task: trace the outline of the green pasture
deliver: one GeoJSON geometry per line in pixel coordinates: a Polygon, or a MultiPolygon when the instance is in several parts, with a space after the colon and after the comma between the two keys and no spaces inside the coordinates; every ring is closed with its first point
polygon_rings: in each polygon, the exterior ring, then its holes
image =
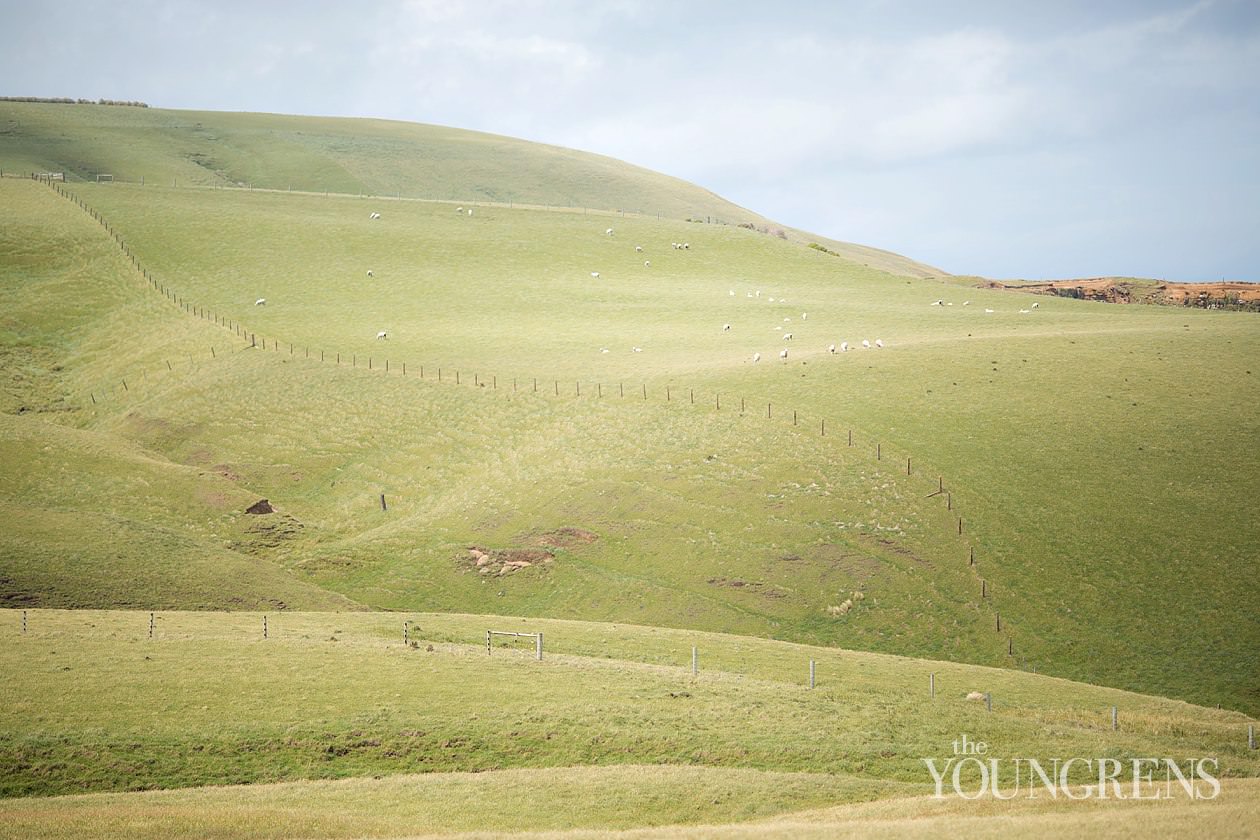
{"type": "Polygon", "coordinates": [[[455,128],[380,120],[11,102],[0,102],[0,170],[10,173],[64,172],[71,182],[95,182],[102,173],[122,182],[168,185],[415,198],[542,207],[589,208],[617,215],[628,213],[675,219],[699,219],[752,225],[769,235],[779,231],[799,242],[814,241],[855,262],[915,276],[941,274],[939,270],[877,248],[832,240],[779,225],[689,182],[596,154],[455,128]]]}
{"type": "Polygon", "coordinates": [[[800,807],[922,791],[932,782],[921,759],[948,755],[962,733],[991,745],[994,757],[1216,757],[1222,777],[1254,776],[1260,766],[1247,745],[1244,715],[1014,671],[663,628],[458,614],[280,613],[260,613],[156,613],[140,611],[27,611],[24,633],[19,610],[0,612],[4,682],[0,707],[1,788],[7,797],[436,772],[647,764],[730,768],[826,776],[785,789],[776,811],[790,798],[800,807]],[[532,639],[497,638],[491,655],[483,644],[487,629],[544,633],[544,659],[535,660],[532,639]],[[964,697],[973,690],[992,696],[992,709],[964,697]],[[808,688],[808,662],[815,660],[816,688],[808,688]],[[1110,707],[1119,708],[1119,730],[1111,730],[1110,707]],[[697,648],[697,673],[691,671],[691,647],[697,648]]]}
{"type": "MultiPolygon", "coordinates": [[[[86,317],[74,364],[60,373],[79,427],[126,440],[270,498],[302,526],[255,553],[364,604],[402,608],[507,611],[680,625],[1014,666],[1244,708],[1255,706],[1256,576],[1245,572],[1258,528],[1235,504],[1256,491],[1255,460],[1258,334],[1246,315],[1096,304],[1025,296],[891,276],[736,227],[485,207],[468,216],[449,204],[91,184],[73,191],[105,217],[169,293],[212,319],[193,317],[148,288],[95,222],[44,186],[5,182],[28,206],[14,232],[74,228],[77,244],[116,271],[116,296],[86,317]],[[490,580],[461,564],[469,547],[516,550],[563,526],[594,532],[595,543],[567,547],[551,568],[490,580]],[[827,344],[866,339],[887,347],[829,354],[827,344]],[[868,597],[843,617],[826,613],[862,589],[868,597]],[[942,476],[950,495],[931,497],[942,476]]],[[[34,310],[55,309],[26,289],[21,299],[34,310]]]]}

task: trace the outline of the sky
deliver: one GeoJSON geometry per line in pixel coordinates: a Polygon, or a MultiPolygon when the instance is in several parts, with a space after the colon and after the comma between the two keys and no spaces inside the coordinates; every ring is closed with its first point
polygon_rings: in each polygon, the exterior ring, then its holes
{"type": "Polygon", "coordinates": [[[279,0],[0,0],[0,94],[141,100],[157,107],[387,118],[480,130],[600,153],[692,181],[767,217],[829,237],[889,249],[954,273],[1041,279],[1122,275],[1189,280],[1260,280],[1260,0],[1039,0],[772,2],[668,0],[417,0],[310,2],[279,0]]]}

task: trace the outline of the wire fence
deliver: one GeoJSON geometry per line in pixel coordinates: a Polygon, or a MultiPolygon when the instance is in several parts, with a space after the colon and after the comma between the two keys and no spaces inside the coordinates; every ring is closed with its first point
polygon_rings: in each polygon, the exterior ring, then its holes
{"type": "MultiPolygon", "coordinates": [[[[917,480],[927,491],[925,498],[941,498],[950,532],[957,538],[961,554],[965,554],[966,572],[973,581],[975,599],[971,604],[992,615],[988,621],[1000,638],[1001,656],[1022,668],[1036,667],[1019,656],[1015,649],[1015,627],[1001,620],[991,582],[983,576],[976,554],[977,541],[972,540],[961,511],[942,477],[915,470],[911,454],[894,454],[878,439],[855,436],[853,427],[833,424],[831,440],[844,440],[844,447],[899,467],[903,460],[906,479],[917,480]]],[[[130,263],[134,272],[149,288],[188,315],[213,323],[231,334],[236,344],[227,348],[228,353],[240,350],[261,350],[298,357],[299,345],[260,335],[236,319],[219,314],[188,299],[146,268],[116,229],[98,211],[55,179],[46,179],[50,188],[96,221],[130,263]]],[[[300,346],[301,358],[328,364],[458,386],[466,383],[493,391],[500,390],[499,376],[474,372],[470,379],[455,368],[412,363],[373,356],[300,346]]],[[[565,381],[563,389],[559,378],[515,377],[511,379],[511,394],[526,392],[554,399],[604,399],[605,385],[611,397],[614,385],[619,399],[627,398],[626,382],[588,381],[584,394],[581,381],[565,381]]],[[[630,388],[631,397],[665,404],[712,406],[713,411],[722,413],[723,397],[727,397],[727,413],[735,414],[735,395],[700,391],[693,388],[679,389],[678,394],[688,394],[686,399],[675,399],[673,385],[655,386],[642,382],[630,388]]],[[[780,408],[777,414],[772,401],[765,401],[764,420],[781,422],[812,434],[815,429],[820,437],[829,437],[827,417],[803,418],[797,410],[780,408]]],[[[132,391],[125,377],[100,389],[101,398],[118,398],[132,391]]],[[[761,401],[739,396],[738,417],[760,412],[761,401]]],[[[213,344],[207,349],[211,360],[219,359],[219,350],[213,344]]],[[[99,405],[95,388],[88,395],[92,405],[99,405]]],[[[174,371],[170,361],[165,361],[168,371],[174,371]]],[[[509,389],[505,376],[503,390],[509,389]]]]}

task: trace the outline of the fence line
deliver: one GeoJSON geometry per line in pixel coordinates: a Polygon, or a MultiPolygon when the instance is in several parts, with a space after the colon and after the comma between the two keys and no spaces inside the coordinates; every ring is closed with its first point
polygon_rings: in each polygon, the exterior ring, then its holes
{"type": "MultiPolygon", "coordinates": [[[[259,344],[257,334],[229,318],[222,318],[209,310],[185,300],[162,282],[143,266],[120,235],[97,210],[91,207],[76,194],[52,181],[47,181],[51,189],[76,204],[101,225],[151,288],[159,292],[183,311],[193,316],[213,322],[243,340],[248,338],[248,349],[268,350],[266,338],[259,344]]],[[[997,606],[987,589],[987,582],[981,578],[975,558],[975,546],[972,542],[969,547],[968,571],[981,582],[981,595],[976,604],[983,609],[988,602],[996,613],[997,606]]],[[[946,510],[953,512],[952,491],[945,490],[943,477],[938,476],[937,492],[928,495],[946,494],[946,510]]],[[[1006,630],[1006,655],[1013,658],[1013,635],[1008,622],[1006,630]]],[[[875,442],[875,461],[882,461],[882,442],[875,442]]],[[[957,516],[957,537],[963,537],[963,518],[957,516]]],[[[665,385],[665,403],[672,403],[671,385],[665,385]]],[[[647,382],[641,384],[642,400],[649,400],[647,382]]],[[[766,420],[773,421],[772,404],[766,403],[766,420]]],[[[280,352],[280,340],[272,338],[272,352],[280,352]]],[[[559,380],[553,378],[555,397],[560,397],[559,380]]],[[[910,455],[906,458],[907,477],[912,479],[910,455]]],[[[792,426],[798,426],[798,411],[792,410],[792,426]]],[[[854,447],[853,432],[849,429],[847,447],[854,447]]],[[[574,399],[581,399],[581,386],[577,382],[574,399]]],[[[820,421],[820,437],[825,435],[825,421],[824,417],[820,421]]],[[[715,411],[720,411],[720,393],[715,398],[715,411]]],[[[455,370],[455,386],[460,385],[460,372],[455,370]]],[[[596,390],[596,399],[602,397],[602,382],[596,390]]],[[[357,354],[352,354],[352,368],[357,368],[357,354]]],[[[93,405],[97,404],[94,390],[89,395],[93,405]]],[[[472,378],[475,386],[481,381],[478,373],[472,378]]],[[[370,356],[367,370],[375,370],[370,356]]],[[[438,381],[442,382],[442,369],[438,366],[438,381]]],[[[999,634],[1003,632],[999,618],[996,622],[999,634]]],[[[624,397],[624,383],[619,383],[620,394],[624,397]]],[[[390,366],[387,359],[383,370],[388,374],[390,366]]],[[[694,389],[688,405],[694,405],[694,389]]],[[[744,411],[744,398],[741,397],[741,416],[744,411]]],[[[340,351],[336,355],[336,364],[340,365],[340,351]]],[[[424,379],[424,365],[420,369],[420,378],[424,379]]],[[[211,358],[218,358],[212,345],[211,358]]],[[[321,362],[325,357],[324,351],[320,350],[321,362]]],[[[290,342],[290,356],[295,353],[290,342]]],[[[130,390],[123,381],[124,392],[130,390]]],[[[538,391],[535,377],[534,392],[538,391]]],[[[494,379],[497,391],[497,374],[494,379]]]]}

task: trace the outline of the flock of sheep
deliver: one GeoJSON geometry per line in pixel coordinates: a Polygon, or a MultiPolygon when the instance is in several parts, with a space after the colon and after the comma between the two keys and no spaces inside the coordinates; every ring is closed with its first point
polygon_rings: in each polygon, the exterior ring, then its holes
{"type": "MultiPolygon", "coordinates": [[[[831,354],[848,352],[851,348],[848,341],[842,341],[838,344],[832,343],[827,346],[827,351],[831,354]]],[[[886,345],[879,337],[873,342],[865,338],[859,343],[862,349],[882,348],[886,345]]],[[[762,293],[759,289],[745,292],[746,299],[762,299],[762,293]]],[[[670,244],[674,250],[690,250],[690,244],[685,242],[674,242],[670,244]]],[[[456,213],[473,216],[473,208],[456,207],[456,213]]],[[[934,306],[953,306],[953,302],[947,302],[943,299],[937,299],[929,305],[934,306]]],[[[772,303],[787,304],[787,299],[767,296],[767,302],[772,303]]],[[[1033,302],[1030,309],[1020,309],[1019,314],[1027,314],[1040,306],[1039,302],[1033,302]]],[[[786,347],[778,352],[779,359],[786,361],[790,354],[786,347]]],[[[375,337],[379,340],[388,339],[388,330],[380,330],[375,337]]],[[[784,341],[793,341],[794,334],[789,331],[784,331],[782,337],[784,341]]],[[[370,212],[369,221],[382,219],[380,212],[370,212]]],[[[762,359],[761,352],[755,352],[751,359],[754,364],[762,359]]],[[[267,304],[266,298],[259,297],[255,302],[255,306],[263,306],[267,304]]],[[[601,275],[599,271],[590,271],[591,279],[600,279],[601,275]]],[[[728,323],[722,326],[722,332],[730,332],[733,326],[728,323]]],[[[635,244],[634,249],[637,254],[643,254],[643,246],[635,244]]],[[[610,227],[603,232],[611,238],[616,232],[610,227]]],[[[366,276],[370,278],[375,276],[373,270],[367,269],[366,276]]],[[[644,268],[651,268],[651,260],[644,260],[644,268]]],[[[728,290],[728,297],[737,297],[735,290],[728,290]]],[[[802,321],[808,320],[808,313],[802,313],[800,317],[802,321]]],[[[631,351],[637,353],[642,352],[642,348],[635,346],[631,351]]],[[[987,308],[983,311],[987,314],[994,314],[994,309],[987,308]]],[[[970,306],[971,300],[964,300],[961,306],[970,306]]],[[[784,323],[791,323],[791,317],[784,317],[784,323]]],[[[601,353],[608,353],[608,348],[601,348],[601,353]]],[[[776,330],[783,330],[783,326],[776,326],[776,330]]]]}

